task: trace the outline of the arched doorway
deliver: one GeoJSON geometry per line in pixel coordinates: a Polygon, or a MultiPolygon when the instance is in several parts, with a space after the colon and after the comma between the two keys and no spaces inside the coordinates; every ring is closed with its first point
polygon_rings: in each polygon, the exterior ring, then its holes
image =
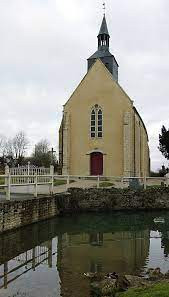
{"type": "Polygon", "coordinates": [[[98,175],[103,175],[103,154],[99,152],[94,152],[90,154],[90,172],[91,170],[90,174],[93,175],[97,176],[98,175]]]}

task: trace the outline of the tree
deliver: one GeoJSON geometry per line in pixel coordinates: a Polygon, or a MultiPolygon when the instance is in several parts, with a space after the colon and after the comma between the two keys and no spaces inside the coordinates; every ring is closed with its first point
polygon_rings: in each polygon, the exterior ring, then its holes
{"type": "Polygon", "coordinates": [[[52,158],[51,153],[49,148],[49,144],[47,140],[46,139],[42,139],[42,140],[38,142],[35,146],[35,148],[34,152],[32,156],[32,163],[37,166],[40,167],[44,166],[45,167],[49,167],[52,162],[52,158]]]}
{"type": "Polygon", "coordinates": [[[6,138],[2,135],[0,135],[0,165],[3,166],[4,166],[5,163],[8,163],[9,166],[15,166],[18,164],[22,165],[24,162],[25,153],[29,142],[24,132],[22,131],[21,131],[17,133],[14,138],[6,138]]]}
{"type": "Polygon", "coordinates": [[[5,139],[4,146],[3,154],[5,157],[9,157],[9,156],[13,158],[14,160],[13,146],[12,139],[7,139],[6,141],[5,139]]]}
{"type": "Polygon", "coordinates": [[[19,160],[23,158],[29,142],[24,132],[22,131],[21,131],[16,134],[16,135],[12,140],[12,147],[15,158],[19,160]]]}
{"type": "Polygon", "coordinates": [[[164,125],[163,127],[162,125],[161,134],[159,134],[159,146],[158,148],[165,158],[169,160],[169,130],[166,129],[164,125]]]}
{"type": "Polygon", "coordinates": [[[1,135],[0,138],[0,167],[3,168],[7,162],[8,164],[8,165],[12,166],[14,163],[14,159],[12,147],[12,141],[10,139],[6,139],[5,137],[1,135]]]}
{"type": "Polygon", "coordinates": [[[3,156],[4,154],[5,143],[6,141],[4,136],[2,135],[0,135],[0,156],[3,156]]]}

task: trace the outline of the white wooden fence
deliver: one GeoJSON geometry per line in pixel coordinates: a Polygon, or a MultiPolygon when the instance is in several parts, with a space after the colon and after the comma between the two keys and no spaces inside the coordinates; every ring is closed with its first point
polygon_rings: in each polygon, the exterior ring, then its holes
{"type": "MultiPolygon", "coordinates": [[[[111,188],[112,186],[118,188],[127,188],[130,184],[130,182],[136,180],[140,186],[145,189],[149,186],[164,186],[169,187],[169,176],[163,177],[116,177],[108,176],[110,177],[100,176],[84,176],[54,175],[54,167],[50,165],[50,169],[47,169],[38,174],[40,172],[35,170],[32,175],[30,174],[25,174],[29,172],[27,171],[20,172],[19,170],[13,171],[7,166],[5,170],[5,175],[0,175],[0,179],[4,179],[4,184],[1,184],[0,187],[5,189],[6,196],[6,200],[10,200],[11,196],[12,188],[15,187],[23,187],[28,186],[26,188],[33,187],[33,191],[34,197],[38,197],[38,186],[48,186],[49,190],[48,193],[52,195],[54,192],[54,180],[64,180],[65,182],[61,189],[62,192],[66,192],[69,187],[76,187],[83,188],[96,187],[98,188],[103,187],[107,187],[106,184],[111,188]],[[21,173],[23,174],[18,175],[15,173],[21,173]],[[16,174],[10,174],[14,173],[16,174]]],[[[27,192],[23,191],[23,196],[27,192]]],[[[57,193],[57,187],[55,187],[56,191],[57,193]]]]}
{"type": "Polygon", "coordinates": [[[10,174],[12,177],[11,184],[23,184],[25,180],[25,176],[31,176],[27,180],[28,183],[34,183],[34,176],[39,175],[37,176],[41,176],[41,182],[49,182],[50,180],[50,178],[46,176],[49,175],[50,175],[50,168],[40,167],[39,167],[32,165],[28,162],[28,164],[29,165],[16,167],[10,168],[9,169],[7,165],[5,168],[5,174],[11,173],[10,174]]]}
{"type": "MultiPolygon", "coordinates": [[[[23,167],[13,168],[9,168],[9,166],[5,166],[5,175],[0,175],[0,179],[4,180],[4,184],[1,184],[0,187],[5,189],[6,195],[6,200],[10,200],[11,196],[12,188],[22,187],[29,186],[27,187],[33,186],[34,190],[34,197],[37,197],[38,193],[38,186],[43,185],[45,185],[49,187],[49,194],[53,194],[54,180],[54,166],[51,165],[50,168],[28,168],[23,167]]],[[[23,195],[26,192],[24,191],[23,195]]]]}

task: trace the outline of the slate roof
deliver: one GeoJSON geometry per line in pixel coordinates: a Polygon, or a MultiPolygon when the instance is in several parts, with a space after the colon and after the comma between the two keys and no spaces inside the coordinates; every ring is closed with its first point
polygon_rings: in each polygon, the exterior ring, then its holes
{"type": "Polygon", "coordinates": [[[109,35],[107,24],[105,14],[103,18],[103,19],[99,33],[99,35],[100,35],[104,34],[109,35]]]}
{"type": "Polygon", "coordinates": [[[97,51],[91,56],[90,57],[89,59],[95,59],[105,57],[109,57],[113,56],[109,51],[107,47],[104,48],[102,47],[103,48],[97,51]]]}

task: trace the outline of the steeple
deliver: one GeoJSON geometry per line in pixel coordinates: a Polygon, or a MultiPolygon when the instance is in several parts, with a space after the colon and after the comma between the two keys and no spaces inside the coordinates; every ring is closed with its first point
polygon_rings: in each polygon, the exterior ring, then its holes
{"type": "Polygon", "coordinates": [[[104,34],[109,35],[108,28],[107,29],[107,24],[105,14],[104,14],[101,26],[99,33],[99,35],[103,35],[104,34]]]}
{"type": "MultiPolygon", "coordinates": [[[[88,60],[88,71],[93,64],[94,64],[97,59],[101,59],[101,60],[113,76],[113,79],[118,82],[118,64],[114,56],[109,51],[109,43],[110,37],[107,25],[105,13],[104,13],[102,22],[98,36],[97,35],[98,41],[98,49],[88,60]]],[[[105,4],[103,4],[104,6],[104,10],[105,8],[105,4]]]]}
{"type": "Polygon", "coordinates": [[[101,26],[98,37],[98,50],[106,49],[106,47],[109,51],[109,42],[110,36],[108,31],[106,19],[105,14],[104,14],[101,26]]]}

